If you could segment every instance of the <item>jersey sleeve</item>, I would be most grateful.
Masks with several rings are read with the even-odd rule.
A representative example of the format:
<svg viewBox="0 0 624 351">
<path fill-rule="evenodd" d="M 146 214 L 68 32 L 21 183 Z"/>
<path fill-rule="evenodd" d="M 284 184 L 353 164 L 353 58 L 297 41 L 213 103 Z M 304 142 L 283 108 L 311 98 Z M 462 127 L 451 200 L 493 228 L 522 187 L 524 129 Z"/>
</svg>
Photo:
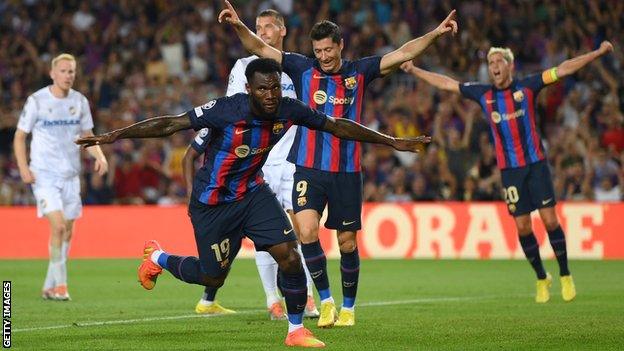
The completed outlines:
<svg viewBox="0 0 624 351">
<path fill-rule="evenodd" d="M 191 143 L 191 147 L 200 154 L 204 153 L 206 150 L 207 146 L 209 143 L 211 135 L 211 130 L 208 128 L 202 128 L 196 135 Z"/>
<path fill-rule="evenodd" d="M 31 132 L 36 122 L 37 118 L 37 112 L 38 108 L 36 99 L 31 95 L 27 100 L 18 121 L 17 128 L 27 133 Z"/>
<path fill-rule="evenodd" d="M 363 73 L 365 80 L 365 84 L 369 83 L 373 80 L 382 76 L 380 70 L 380 66 L 381 56 L 373 56 L 367 57 L 355 61 L 358 73 Z"/>
<path fill-rule="evenodd" d="M 288 117 L 289 115 L 295 124 L 300 125 L 316 130 L 321 130 L 324 128 L 327 121 L 330 117 L 323 113 L 309 107 L 302 102 L 298 100 L 290 98 L 284 98 L 287 105 Z"/>
<path fill-rule="evenodd" d="M 238 59 L 235 64 L 230 73 L 228 81 L 226 96 L 231 96 L 238 93 L 246 93 L 246 86 L 247 80 L 245 74 L 245 68 L 242 60 Z"/>
<path fill-rule="evenodd" d="M 525 78 L 521 82 L 521 84 L 529 88 L 535 92 L 539 92 L 543 88 L 548 85 L 552 84 L 558 81 L 557 70 L 556 68 L 550 68 L 540 73 L 531 75 Z"/>
<path fill-rule="evenodd" d="M 492 87 L 490 85 L 468 82 L 470 83 L 459 83 L 459 89 L 462 96 L 477 102 L 479 102 L 484 93 Z"/>
<path fill-rule="evenodd" d="M 224 116 L 232 113 L 229 101 L 232 98 L 226 97 L 212 100 L 205 104 L 194 108 L 186 112 L 191 122 L 191 126 L 194 130 L 198 131 L 204 128 L 218 129 L 223 128 L 225 123 Z"/>
<path fill-rule="evenodd" d="M 282 69 L 293 81 L 300 78 L 303 72 L 313 66 L 313 60 L 303 55 L 296 53 L 286 52 L 282 52 Z"/>
<path fill-rule="evenodd" d="M 81 96 L 81 113 L 80 120 L 81 130 L 84 131 L 89 131 L 93 129 L 94 125 L 90 107 L 88 100 L 85 96 Z"/>
</svg>

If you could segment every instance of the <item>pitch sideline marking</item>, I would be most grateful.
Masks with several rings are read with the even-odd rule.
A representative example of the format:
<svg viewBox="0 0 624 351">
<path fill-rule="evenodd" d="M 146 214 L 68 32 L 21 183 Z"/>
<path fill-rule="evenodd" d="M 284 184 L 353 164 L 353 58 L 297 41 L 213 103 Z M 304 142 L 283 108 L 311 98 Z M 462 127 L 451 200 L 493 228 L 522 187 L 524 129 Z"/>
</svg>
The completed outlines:
<svg viewBox="0 0 624 351">
<path fill-rule="evenodd" d="M 89 322 L 77 322 L 69 324 L 41 327 L 24 328 L 20 329 L 14 329 L 13 332 L 26 332 L 48 330 L 61 329 L 75 327 L 87 327 L 139 323 L 156 321 L 173 320 L 199 318 L 208 318 L 221 317 L 225 315 L 212 315 L 188 314 L 187 315 L 169 316 L 154 317 L 120 320 L 116 320 Z M 454 297 L 428 298 L 390 301 L 370 302 L 356 305 L 359 307 L 369 307 L 413 304 L 443 302 L 474 301 L 500 298 L 503 297 L 509 297 L 509 295 L 492 295 L 490 296 Z M 264 309 L 258 310 L 247 310 L 235 313 L 238 315 L 243 315 L 267 312 Z"/>
</svg>

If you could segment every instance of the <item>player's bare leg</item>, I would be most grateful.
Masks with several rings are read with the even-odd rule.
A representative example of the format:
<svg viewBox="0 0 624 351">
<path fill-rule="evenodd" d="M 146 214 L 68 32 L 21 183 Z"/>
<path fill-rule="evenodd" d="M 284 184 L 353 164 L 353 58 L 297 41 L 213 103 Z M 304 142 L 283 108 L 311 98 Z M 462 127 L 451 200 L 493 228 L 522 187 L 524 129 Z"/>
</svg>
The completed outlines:
<svg viewBox="0 0 624 351">
<path fill-rule="evenodd" d="M 70 299 L 67 289 L 67 283 L 66 258 L 63 253 L 63 244 L 66 238 L 71 237 L 71 230 L 68 235 L 68 222 L 73 226 L 73 221 L 68 221 L 67 222 L 61 210 L 46 214 L 50 225 L 50 238 L 49 245 L 50 255 L 48 271 L 44 284 L 42 296 L 44 299 L 59 300 L 65 301 Z"/>
<path fill-rule="evenodd" d="M 288 313 L 288 334 L 285 340 L 286 346 L 313 347 L 325 347 L 324 343 L 314 337 L 312 333 L 303 326 L 303 316 L 307 298 L 307 292 L 305 275 L 299 254 L 297 251 L 297 242 L 293 240 L 272 246 L 268 250 L 279 265 L 280 278 L 280 282 L 285 299 Z"/>
<path fill-rule="evenodd" d="M 549 301 L 550 297 L 549 289 L 553 280 L 545 270 L 539 252 L 539 245 L 533 233 L 530 214 L 523 214 L 514 218 L 519 236 L 520 243 L 527 259 L 533 268 L 537 276 L 535 301 L 538 303 L 544 303 Z"/>
<path fill-rule="evenodd" d="M 288 215 L 298 240 L 298 251 L 301 257 L 302 261 L 303 268 L 305 272 L 306 276 L 307 293 L 308 297 L 307 299 L 306 308 L 304 312 L 304 317 L 309 318 L 319 318 L 319 312 L 315 305 L 314 294 L 314 283 L 311 276 L 306 264 L 303 254 L 301 250 L 301 242 L 300 229 L 298 224 L 293 210 L 287 210 Z"/>
<path fill-rule="evenodd" d="M 338 231 L 338 240 L 341 256 L 341 261 L 340 266 L 341 270 L 343 297 L 343 301 L 337 321 L 335 322 L 335 326 L 353 326 L 355 323 L 354 311 L 359 277 L 359 254 L 357 248 L 357 242 L 356 238 L 357 232 L 353 231 Z"/>
<path fill-rule="evenodd" d="M 297 212 L 295 216 L 299 226 L 299 234 L 301 238 L 301 245 L 306 264 L 319 295 L 321 302 L 321 309 L 319 319 L 317 325 L 324 328 L 332 327 L 337 317 L 335 303 L 330 291 L 327 270 L 327 260 L 319 241 L 318 237 L 319 229 L 319 224 L 321 215 L 316 211 L 311 209 L 306 209 L 299 212 Z"/>
<path fill-rule="evenodd" d="M 576 294 L 575 284 L 568 268 L 568 264 L 567 255 L 565 235 L 561 227 L 556 214 L 555 207 L 548 207 L 546 208 L 539 209 L 540 216 L 547 230 L 550 243 L 559 265 L 560 271 L 561 292 L 563 300 L 567 302 L 571 301 L 575 298 Z"/>
</svg>

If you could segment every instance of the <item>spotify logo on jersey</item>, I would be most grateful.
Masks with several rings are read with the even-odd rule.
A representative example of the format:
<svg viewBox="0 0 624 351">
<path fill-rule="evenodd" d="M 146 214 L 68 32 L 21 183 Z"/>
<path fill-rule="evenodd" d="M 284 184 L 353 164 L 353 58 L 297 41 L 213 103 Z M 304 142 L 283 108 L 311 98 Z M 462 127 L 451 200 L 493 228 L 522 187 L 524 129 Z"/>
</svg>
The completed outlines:
<svg viewBox="0 0 624 351">
<path fill-rule="evenodd" d="M 317 90 L 313 95 L 313 99 L 316 104 L 325 104 L 327 100 L 327 95 L 324 91 L 320 90 Z"/>
<path fill-rule="evenodd" d="M 248 156 L 250 152 L 250 150 L 249 146 L 245 145 L 241 145 L 235 149 L 235 153 L 239 158 L 243 158 Z"/>
</svg>

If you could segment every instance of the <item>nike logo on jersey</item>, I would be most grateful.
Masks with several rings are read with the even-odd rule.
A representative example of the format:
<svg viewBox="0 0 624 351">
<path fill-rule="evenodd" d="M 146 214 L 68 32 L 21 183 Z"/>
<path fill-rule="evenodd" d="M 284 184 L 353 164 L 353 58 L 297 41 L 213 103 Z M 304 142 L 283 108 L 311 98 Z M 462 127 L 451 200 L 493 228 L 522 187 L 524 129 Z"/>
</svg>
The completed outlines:
<svg viewBox="0 0 624 351">
<path fill-rule="evenodd" d="M 322 76 L 314 74 L 313 77 L 315 79 L 324 79 L 329 77 L 326 76 Z"/>
<path fill-rule="evenodd" d="M 235 132 L 236 135 L 239 135 L 244 133 L 250 130 L 251 129 L 236 129 Z"/>
<path fill-rule="evenodd" d="M 486 100 L 486 104 L 491 104 L 495 103 L 496 100 Z"/>
<path fill-rule="evenodd" d="M 289 229 L 291 230 L 285 230 L 283 231 L 284 235 L 287 235 L 293 231 L 293 229 Z"/>
<path fill-rule="evenodd" d="M 344 221 L 343 220 L 342 225 L 346 225 L 344 226 L 349 225 L 354 223 L 357 221 L 353 221 L 347 222 L 348 221 Z"/>
<path fill-rule="evenodd" d="M 542 201 L 542 205 L 545 205 L 551 202 L 552 200 L 552 198 L 550 198 Z"/>
</svg>

